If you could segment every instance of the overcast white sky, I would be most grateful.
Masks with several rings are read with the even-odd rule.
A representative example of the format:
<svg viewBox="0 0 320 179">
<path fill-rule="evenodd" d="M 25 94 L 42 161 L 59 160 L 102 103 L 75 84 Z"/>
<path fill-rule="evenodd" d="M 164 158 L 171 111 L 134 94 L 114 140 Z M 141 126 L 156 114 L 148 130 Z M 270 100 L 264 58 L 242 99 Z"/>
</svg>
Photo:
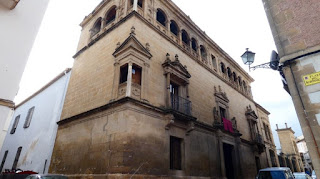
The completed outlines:
<svg viewBox="0 0 320 179">
<path fill-rule="evenodd" d="M 254 65 L 268 62 L 272 50 L 276 50 L 268 23 L 261 0 L 173 0 L 183 11 L 225 51 L 246 70 L 248 71 L 248 67 L 243 65 L 240 57 L 247 48 L 256 53 L 256 59 Z M 44 18 L 20 84 L 20 89 L 18 94 L 15 99 L 16 104 L 20 102 L 42 87 L 65 69 L 72 66 L 73 62 L 72 56 L 76 53 L 76 49 L 81 30 L 79 25 L 83 18 L 91 12 L 102 0 L 51 0 Z M 283 89 L 281 80 L 278 72 L 266 69 L 260 69 L 249 73 L 255 80 L 252 86 L 254 99 L 271 113 L 270 119 L 272 130 L 277 147 L 280 148 L 278 137 L 275 132 L 276 124 L 283 128 L 285 121 L 296 132 L 296 136 L 302 135 L 300 125 L 295 112 L 291 98 Z"/>
</svg>

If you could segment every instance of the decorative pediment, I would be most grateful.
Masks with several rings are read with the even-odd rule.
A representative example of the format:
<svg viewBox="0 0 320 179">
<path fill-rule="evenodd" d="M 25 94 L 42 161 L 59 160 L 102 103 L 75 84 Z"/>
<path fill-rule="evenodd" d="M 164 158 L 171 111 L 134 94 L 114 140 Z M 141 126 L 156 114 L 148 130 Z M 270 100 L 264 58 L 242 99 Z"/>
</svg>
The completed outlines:
<svg viewBox="0 0 320 179">
<path fill-rule="evenodd" d="M 250 104 L 248 107 L 247 105 L 246 113 L 245 113 L 247 117 L 247 119 L 250 119 L 255 121 L 259 118 L 258 117 L 255 112 L 254 109 L 253 111 Z"/>
<path fill-rule="evenodd" d="M 150 59 L 152 58 L 152 54 L 148 51 L 150 51 L 149 47 L 151 46 L 147 43 L 145 48 L 140 41 L 135 37 L 135 29 L 133 26 L 131 29 L 131 32 L 129 36 L 122 44 L 118 43 L 115 51 L 113 54 L 114 57 L 117 57 L 125 52 L 131 51 L 135 53 L 138 53 Z"/>
<path fill-rule="evenodd" d="M 222 91 L 221 86 L 218 86 L 218 91 L 215 86 L 214 88 L 214 93 L 215 97 L 219 99 L 221 102 L 221 100 L 226 103 L 229 103 L 229 100 L 225 92 Z"/>
<path fill-rule="evenodd" d="M 173 79 L 177 79 L 175 80 L 180 81 L 184 83 L 188 83 L 188 79 L 192 77 L 191 76 L 187 69 L 187 67 L 182 65 L 179 60 L 179 59 L 178 55 L 175 56 L 175 60 L 173 61 L 171 61 L 170 56 L 171 55 L 167 53 L 165 62 L 162 65 L 164 69 L 165 73 L 164 74 L 170 73 L 173 75 L 172 78 Z"/>
</svg>

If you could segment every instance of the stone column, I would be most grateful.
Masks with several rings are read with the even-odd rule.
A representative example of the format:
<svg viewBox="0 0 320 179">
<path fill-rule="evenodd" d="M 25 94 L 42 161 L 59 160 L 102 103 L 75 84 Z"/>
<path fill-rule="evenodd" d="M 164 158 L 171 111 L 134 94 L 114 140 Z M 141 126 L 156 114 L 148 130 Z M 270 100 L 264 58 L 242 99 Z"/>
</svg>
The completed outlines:
<svg viewBox="0 0 320 179">
<path fill-rule="evenodd" d="M 132 86 L 132 63 L 131 61 L 128 65 L 128 69 L 127 84 L 126 93 L 126 97 L 130 97 L 131 96 Z"/>
<path fill-rule="evenodd" d="M 133 9 L 134 11 L 138 11 L 137 10 L 138 6 L 137 8 L 138 4 L 138 0 L 134 0 Z"/>
<path fill-rule="evenodd" d="M 167 108 L 170 108 L 171 107 L 171 103 L 170 88 L 170 81 L 171 75 L 172 74 L 168 73 L 166 75 L 166 81 L 167 95 L 166 101 L 167 105 Z"/>
</svg>

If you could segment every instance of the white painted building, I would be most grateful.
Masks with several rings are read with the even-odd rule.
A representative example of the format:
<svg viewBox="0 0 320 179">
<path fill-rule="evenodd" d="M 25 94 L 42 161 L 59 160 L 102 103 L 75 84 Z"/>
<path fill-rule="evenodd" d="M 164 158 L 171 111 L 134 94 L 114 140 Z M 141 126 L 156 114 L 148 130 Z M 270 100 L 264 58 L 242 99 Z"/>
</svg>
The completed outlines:
<svg viewBox="0 0 320 179">
<path fill-rule="evenodd" d="M 17 93 L 19 88 L 19 84 L 31 50 L 46 10 L 48 5 L 49 0 L 22 0 L 20 3 L 19 0 L 0 0 L 0 73 L 0 146 L 1 147 L 8 128 L 14 106 L 13 100 Z"/>
<path fill-rule="evenodd" d="M 59 121 L 70 76 L 71 69 L 67 69 L 59 75 L 45 86 L 16 107 L 14 114 L 0 154 L 0 171 L 4 171 L 4 169 L 13 169 L 31 170 L 40 173 L 47 173 L 49 166 L 57 130 L 57 121 Z"/>
</svg>

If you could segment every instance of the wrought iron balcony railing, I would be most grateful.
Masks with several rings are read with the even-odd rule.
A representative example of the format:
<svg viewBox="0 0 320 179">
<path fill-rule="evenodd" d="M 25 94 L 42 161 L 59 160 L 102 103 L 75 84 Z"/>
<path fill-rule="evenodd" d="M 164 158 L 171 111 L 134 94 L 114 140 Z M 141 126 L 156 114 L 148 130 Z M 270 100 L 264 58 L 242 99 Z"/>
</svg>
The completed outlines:
<svg viewBox="0 0 320 179">
<path fill-rule="evenodd" d="M 262 135 L 258 134 L 256 134 L 255 137 L 254 142 L 261 144 L 264 144 L 264 141 Z"/>
<path fill-rule="evenodd" d="M 172 109 L 188 115 L 191 115 L 191 108 L 192 104 L 189 100 L 179 96 L 175 95 L 172 94 L 171 97 L 171 107 Z"/>
</svg>

